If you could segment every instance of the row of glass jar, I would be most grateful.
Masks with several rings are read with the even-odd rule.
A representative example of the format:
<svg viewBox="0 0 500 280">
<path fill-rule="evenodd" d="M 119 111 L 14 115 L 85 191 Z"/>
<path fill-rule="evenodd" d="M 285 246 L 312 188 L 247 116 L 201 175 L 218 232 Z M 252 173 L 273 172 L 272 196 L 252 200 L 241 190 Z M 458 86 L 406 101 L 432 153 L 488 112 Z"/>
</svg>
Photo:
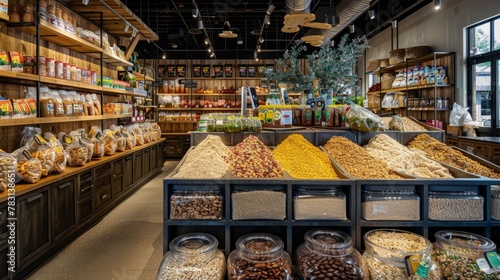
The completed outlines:
<svg viewBox="0 0 500 280">
<path fill-rule="evenodd" d="M 449 103 L 449 98 L 408 98 L 407 101 L 407 107 L 426 108 L 447 109 L 449 109 L 450 104 Z"/>
<path fill-rule="evenodd" d="M 389 229 L 380 229 L 369 231 L 364 236 L 365 250 L 362 256 L 354 247 L 352 238 L 343 232 L 329 229 L 312 229 L 305 234 L 304 241 L 296 250 L 295 262 L 300 279 L 429 279 L 433 280 L 446 279 L 498 279 L 500 275 L 500 267 L 495 267 L 500 260 L 495 252 L 496 246 L 491 240 L 475 234 L 456 231 L 438 231 L 435 235 L 436 241 L 435 245 L 424 237 L 411 232 Z M 295 279 L 290 256 L 284 249 L 283 241 L 276 236 L 265 233 L 246 234 L 236 241 L 236 249 L 231 252 L 226 262 L 223 252 L 218 249 L 218 241 L 213 235 L 202 233 L 192 233 L 180 236 L 172 240 L 159 268 L 157 279 L 196 280 L 202 279 L 223 280 L 227 270 L 227 278 L 231 280 L 248 279 Z"/>
<path fill-rule="evenodd" d="M 247 132 L 251 132 L 258 133 L 262 131 L 262 125 L 260 121 L 257 117 L 243 117 L 235 115 L 219 114 L 210 114 L 208 115 L 202 115 L 198 123 L 198 131 L 203 132 L 225 132 L 232 133 Z"/>
</svg>

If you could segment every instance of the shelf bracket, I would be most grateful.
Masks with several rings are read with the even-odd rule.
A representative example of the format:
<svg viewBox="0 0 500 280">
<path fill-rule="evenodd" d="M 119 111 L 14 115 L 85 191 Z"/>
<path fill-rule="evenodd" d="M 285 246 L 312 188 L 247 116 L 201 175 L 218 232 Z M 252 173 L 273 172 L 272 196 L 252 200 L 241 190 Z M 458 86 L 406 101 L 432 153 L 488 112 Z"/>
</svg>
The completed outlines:
<svg viewBox="0 0 500 280">
<path fill-rule="evenodd" d="M 125 57 L 127 61 L 129 61 L 137 45 L 141 38 L 141 34 L 140 33 L 136 35 L 131 42 L 125 53 Z"/>
</svg>

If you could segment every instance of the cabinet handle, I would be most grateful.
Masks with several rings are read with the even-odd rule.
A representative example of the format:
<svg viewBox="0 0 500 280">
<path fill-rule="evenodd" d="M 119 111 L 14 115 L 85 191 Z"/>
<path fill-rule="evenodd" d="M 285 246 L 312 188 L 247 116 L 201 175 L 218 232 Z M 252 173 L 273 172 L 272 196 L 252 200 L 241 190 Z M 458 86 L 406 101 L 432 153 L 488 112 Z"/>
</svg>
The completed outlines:
<svg viewBox="0 0 500 280">
<path fill-rule="evenodd" d="M 30 203 L 39 199 L 43 197 L 43 195 L 42 194 L 38 194 L 36 195 L 31 197 L 27 199 L 27 203 Z"/>
<path fill-rule="evenodd" d="M 132 159 L 132 156 L 128 156 L 124 159 L 127 161 Z"/>
<path fill-rule="evenodd" d="M 149 149 L 144 151 L 145 153 L 149 153 L 151 151 Z"/>
<path fill-rule="evenodd" d="M 88 191 L 86 190 L 90 190 L 93 186 L 92 184 L 91 186 L 81 189 L 81 191 L 82 193 Z"/>
<path fill-rule="evenodd" d="M 72 183 L 68 182 L 64 184 L 59 186 L 59 188 L 58 186 L 59 190 L 61 190 L 71 185 L 71 184 Z"/>
<path fill-rule="evenodd" d="M 105 199 L 108 195 L 107 194 L 103 194 L 102 196 L 101 194 L 101 200 Z"/>
</svg>

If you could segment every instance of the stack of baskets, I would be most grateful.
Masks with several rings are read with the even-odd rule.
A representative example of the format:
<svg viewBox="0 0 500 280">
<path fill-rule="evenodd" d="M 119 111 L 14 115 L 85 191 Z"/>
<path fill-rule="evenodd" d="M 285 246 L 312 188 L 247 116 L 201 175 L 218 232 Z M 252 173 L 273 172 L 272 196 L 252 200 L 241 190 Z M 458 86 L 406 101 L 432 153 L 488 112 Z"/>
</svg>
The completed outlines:
<svg viewBox="0 0 500 280">
<path fill-rule="evenodd" d="M 404 61 L 407 61 L 407 59 L 413 59 L 421 57 L 426 55 L 430 53 L 431 50 L 429 46 L 415 46 L 417 47 L 413 47 L 407 48 L 405 50 Z"/>
<path fill-rule="evenodd" d="M 396 49 L 391 51 L 390 50 L 389 64 L 392 65 L 396 65 L 405 62 L 404 58 L 405 56 L 405 49 Z"/>
</svg>

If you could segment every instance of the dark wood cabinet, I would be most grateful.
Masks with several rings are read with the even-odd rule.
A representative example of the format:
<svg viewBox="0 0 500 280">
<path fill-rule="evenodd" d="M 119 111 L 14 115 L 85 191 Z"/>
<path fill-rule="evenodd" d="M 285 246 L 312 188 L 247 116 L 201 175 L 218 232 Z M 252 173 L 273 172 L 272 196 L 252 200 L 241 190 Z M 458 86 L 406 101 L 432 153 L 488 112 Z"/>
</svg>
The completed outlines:
<svg viewBox="0 0 500 280">
<path fill-rule="evenodd" d="M 132 186 L 133 182 L 134 168 L 133 169 L 134 164 L 133 155 L 129 155 L 124 158 L 123 165 L 123 176 L 122 181 L 123 189 L 127 189 L 128 187 Z"/>
<path fill-rule="evenodd" d="M 133 170 L 134 168 L 133 175 L 134 173 L 133 180 L 135 182 L 142 178 L 143 173 L 142 168 L 142 156 L 143 154 L 141 150 L 140 152 L 138 152 L 134 153 L 134 165 Z"/>
<path fill-rule="evenodd" d="M 150 168 L 151 170 L 155 170 L 157 167 L 157 145 L 151 147 L 150 160 Z"/>
<path fill-rule="evenodd" d="M 51 197 L 52 239 L 57 240 L 68 232 L 76 227 L 76 208 L 75 185 L 76 177 L 71 177 L 71 178 L 64 180 L 52 185 L 50 189 Z"/>
<path fill-rule="evenodd" d="M 18 253 L 18 264 L 23 265 L 38 253 L 45 249 L 50 243 L 49 220 L 49 190 L 47 186 L 41 189 L 22 196 L 17 199 L 17 224 L 16 233 Z"/>
<path fill-rule="evenodd" d="M 9 265 L 7 264 L 8 258 L 7 253 L 8 255 L 8 248 L 10 248 L 6 245 L 2 246 L 0 246 L 0 264 L 1 262 L 0 269 L 0 279 L 8 279 L 7 274 L 8 276 L 8 267 Z"/>
<path fill-rule="evenodd" d="M 99 167 L 94 169 L 95 178 L 94 185 L 94 211 L 95 211 L 102 207 L 111 201 L 112 196 L 111 193 L 111 164 L 104 166 L 108 168 Z"/>
<path fill-rule="evenodd" d="M 123 161 L 121 158 L 120 160 L 114 161 L 112 167 L 113 165 L 111 180 L 111 189 L 112 197 L 114 198 L 119 194 L 122 192 L 123 188 L 122 180 L 123 176 Z"/>
<path fill-rule="evenodd" d="M 8 236 L 7 219 L 8 215 L 7 210 L 7 202 L 0 204 L 0 247 L 2 247 L 7 241 Z"/>
<path fill-rule="evenodd" d="M 157 145 L 157 159 L 156 157 L 157 163 L 157 167 L 159 168 L 163 168 L 164 163 L 165 159 L 164 142 L 162 142 Z"/>
<path fill-rule="evenodd" d="M 151 151 L 151 149 L 149 148 L 145 149 L 143 151 L 142 170 L 143 168 L 142 172 L 143 176 L 149 173 L 150 171 L 150 161 L 151 155 L 150 157 Z"/>
</svg>

